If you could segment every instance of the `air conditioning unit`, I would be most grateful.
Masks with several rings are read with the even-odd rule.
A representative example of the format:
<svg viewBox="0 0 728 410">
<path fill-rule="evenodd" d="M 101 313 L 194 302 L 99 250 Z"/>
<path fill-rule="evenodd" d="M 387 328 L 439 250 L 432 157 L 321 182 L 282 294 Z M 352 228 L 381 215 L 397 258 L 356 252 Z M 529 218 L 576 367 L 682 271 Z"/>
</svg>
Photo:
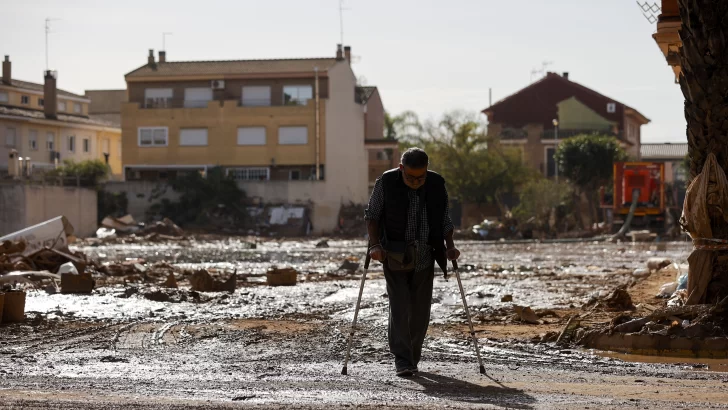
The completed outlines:
<svg viewBox="0 0 728 410">
<path fill-rule="evenodd" d="M 225 88 L 225 81 L 223 80 L 211 80 L 211 88 L 214 90 L 221 90 Z"/>
</svg>

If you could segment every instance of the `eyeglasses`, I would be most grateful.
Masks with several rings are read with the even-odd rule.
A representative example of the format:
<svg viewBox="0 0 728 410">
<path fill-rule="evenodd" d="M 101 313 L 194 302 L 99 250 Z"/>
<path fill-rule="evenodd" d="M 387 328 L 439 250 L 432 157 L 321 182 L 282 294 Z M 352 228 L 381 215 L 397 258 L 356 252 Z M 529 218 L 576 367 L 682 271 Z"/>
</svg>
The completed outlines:
<svg viewBox="0 0 728 410">
<path fill-rule="evenodd" d="M 407 181 L 414 184 L 415 183 L 420 183 L 425 181 L 427 175 L 426 173 L 419 177 L 413 176 L 403 171 L 404 176 Z"/>
</svg>

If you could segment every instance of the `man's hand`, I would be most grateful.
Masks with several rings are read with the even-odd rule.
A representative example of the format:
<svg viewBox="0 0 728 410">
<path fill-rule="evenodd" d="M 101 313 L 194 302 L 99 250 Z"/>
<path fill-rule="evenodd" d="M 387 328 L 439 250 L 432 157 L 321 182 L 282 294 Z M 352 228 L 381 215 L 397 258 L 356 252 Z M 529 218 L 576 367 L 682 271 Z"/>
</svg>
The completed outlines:
<svg viewBox="0 0 728 410">
<path fill-rule="evenodd" d="M 375 245 L 369 248 L 369 254 L 372 259 L 381 262 L 383 262 L 386 257 L 386 253 L 381 245 Z"/>
<path fill-rule="evenodd" d="M 446 255 L 447 259 L 451 261 L 456 260 L 458 259 L 460 255 L 460 251 L 456 248 L 451 248 L 446 250 Z"/>
</svg>

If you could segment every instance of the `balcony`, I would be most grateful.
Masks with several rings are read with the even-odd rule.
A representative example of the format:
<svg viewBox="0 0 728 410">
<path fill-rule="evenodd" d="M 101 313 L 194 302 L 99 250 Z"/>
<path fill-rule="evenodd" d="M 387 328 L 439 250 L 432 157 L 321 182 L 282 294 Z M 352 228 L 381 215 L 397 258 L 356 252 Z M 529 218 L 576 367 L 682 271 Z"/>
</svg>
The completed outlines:
<svg viewBox="0 0 728 410">
<path fill-rule="evenodd" d="M 285 106 L 307 106 L 310 99 L 299 100 L 293 99 L 277 103 L 272 102 L 270 99 L 248 99 L 242 100 L 235 97 L 230 98 L 207 100 L 190 100 L 171 98 L 150 98 L 146 99 L 140 104 L 140 108 L 147 109 L 163 109 L 186 108 L 207 108 L 210 102 L 217 102 L 222 106 L 224 101 L 237 101 L 237 105 L 241 107 L 263 107 L 276 106 L 280 107 Z"/>
<path fill-rule="evenodd" d="M 520 140 L 528 138 L 528 133 L 525 129 L 513 128 L 504 128 L 499 135 L 500 140 Z"/>
<path fill-rule="evenodd" d="M 543 130 L 541 134 L 541 140 L 553 140 L 558 139 L 560 140 L 580 135 L 600 135 L 613 136 L 622 139 L 622 132 L 615 132 L 611 129 L 597 128 L 581 128 L 577 129 L 558 129 L 558 136 L 555 129 L 551 129 Z"/>
</svg>

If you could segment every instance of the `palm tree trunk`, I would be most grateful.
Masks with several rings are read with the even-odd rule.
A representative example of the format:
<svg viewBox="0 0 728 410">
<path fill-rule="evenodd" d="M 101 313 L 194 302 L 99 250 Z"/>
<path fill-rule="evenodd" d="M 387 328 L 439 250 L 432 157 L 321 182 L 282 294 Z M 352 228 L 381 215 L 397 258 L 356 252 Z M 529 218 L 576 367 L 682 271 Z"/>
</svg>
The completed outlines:
<svg viewBox="0 0 728 410">
<path fill-rule="evenodd" d="M 707 157 L 710 153 L 714 153 L 722 170 L 728 170 L 728 99 L 726 95 L 728 88 L 728 1 L 718 0 L 678 0 L 682 23 L 680 34 L 683 44 L 680 54 L 681 69 L 680 85 L 685 98 L 685 115 L 687 122 L 688 155 L 690 162 L 691 179 L 695 178 L 702 170 Z M 689 291 L 694 288 L 698 277 L 710 278 L 707 286 L 690 298 L 689 303 L 712 303 L 728 294 L 728 262 L 725 251 L 695 250 L 690 257 Z M 728 239 L 728 226 L 722 214 L 727 211 L 709 205 L 710 222 L 713 238 Z"/>
</svg>

